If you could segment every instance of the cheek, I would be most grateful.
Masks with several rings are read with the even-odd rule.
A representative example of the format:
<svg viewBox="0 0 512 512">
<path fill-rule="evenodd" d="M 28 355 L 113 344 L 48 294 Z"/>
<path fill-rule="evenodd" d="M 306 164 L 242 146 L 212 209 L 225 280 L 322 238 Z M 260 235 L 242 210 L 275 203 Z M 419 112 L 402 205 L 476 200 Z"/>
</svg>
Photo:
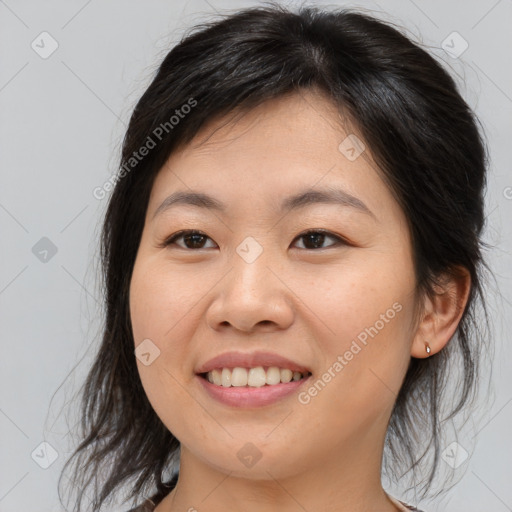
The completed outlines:
<svg viewBox="0 0 512 512">
<path fill-rule="evenodd" d="M 149 260 L 140 262 L 135 265 L 130 286 L 130 311 L 135 342 L 136 345 L 146 338 L 152 339 L 161 349 L 165 348 L 165 340 L 174 338 L 174 333 L 185 326 L 186 322 L 181 321 L 193 307 L 198 291 L 197 286 L 190 286 L 182 276 L 183 272 L 170 271 L 160 263 Z"/>
<path fill-rule="evenodd" d="M 130 286 L 130 310 L 135 347 L 149 339 L 160 354 L 147 366 L 137 359 L 137 365 L 143 388 L 154 410 L 169 430 L 176 434 L 183 432 L 183 418 L 174 411 L 190 410 L 190 397 L 185 388 L 194 377 L 192 368 L 185 367 L 183 362 L 190 359 L 188 347 L 198 320 L 199 308 L 193 308 L 203 294 L 202 287 L 190 285 L 190 279 L 182 272 L 170 271 L 167 265 L 148 259 L 135 263 Z"/>
<path fill-rule="evenodd" d="M 143 272 L 134 272 L 131 288 L 131 300 L 132 328 L 136 348 L 142 343 L 148 344 L 158 355 L 151 364 L 147 366 L 137 359 L 138 368 L 141 380 L 149 399 L 159 416 L 165 413 L 165 405 L 176 404 L 179 408 L 182 398 L 186 401 L 182 386 L 187 384 L 194 377 L 192 368 L 185 365 L 190 359 L 189 341 L 193 336 L 196 319 L 194 309 L 189 305 L 193 297 L 187 298 L 177 293 L 179 286 L 175 278 L 164 277 L 158 272 L 147 271 Z"/>
<path fill-rule="evenodd" d="M 317 274 L 315 282 L 310 284 L 304 298 L 306 303 L 316 315 L 316 323 L 325 327 L 326 332 L 330 333 L 329 339 L 333 349 L 343 348 L 341 341 L 357 337 L 361 332 L 377 323 L 377 330 L 382 333 L 389 332 L 399 324 L 406 315 L 397 311 L 408 303 L 410 291 L 413 287 L 413 283 L 408 275 L 397 276 L 392 265 L 388 270 L 385 259 L 375 257 L 375 264 L 370 260 L 344 263 L 338 267 L 334 267 L 324 274 Z M 364 333 L 360 338 L 364 341 Z"/>
<path fill-rule="evenodd" d="M 324 377 L 325 373 L 319 376 L 321 381 L 312 393 L 318 396 L 328 411 L 330 403 L 339 411 L 345 411 L 368 421 L 392 405 L 398 392 L 410 358 L 410 323 L 412 316 L 414 280 L 405 259 L 400 263 L 403 271 L 399 276 L 393 258 L 376 257 L 374 263 L 370 260 L 347 265 L 317 281 L 317 285 L 308 296 L 308 305 L 316 315 L 315 323 L 325 335 L 316 338 L 322 355 L 323 371 L 331 374 Z M 341 429 L 345 424 L 342 414 L 335 421 Z M 323 386 L 323 381 L 331 382 Z"/>
</svg>

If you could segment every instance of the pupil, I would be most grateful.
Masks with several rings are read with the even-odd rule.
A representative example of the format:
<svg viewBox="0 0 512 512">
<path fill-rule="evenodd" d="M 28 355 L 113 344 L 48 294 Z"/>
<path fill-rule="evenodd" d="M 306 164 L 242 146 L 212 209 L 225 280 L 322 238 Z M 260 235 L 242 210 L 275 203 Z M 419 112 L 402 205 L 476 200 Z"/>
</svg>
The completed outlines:
<svg viewBox="0 0 512 512">
<path fill-rule="evenodd" d="M 321 233 L 313 233 L 305 235 L 307 240 L 312 241 L 314 246 L 317 247 L 316 243 L 321 242 L 317 245 L 322 245 L 325 237 L 325 234 Z M 305 246 L 309 248 L 307 243 L 305 243 Z"/>
<path fill-rule="evenodd" d="M 198 239 L 204 239 L 204 235 L 199 234 L 195 233 L 197 234 L 191 234 L 185 235 L 184 239 L 188 247 L 188 242 L 193 238 L 195 238 L 195 241 L 193 243 L 193 248 L 201 248 L 202 246 L 201 242 L 196 239 L 200 238 Z"/>
</svg>

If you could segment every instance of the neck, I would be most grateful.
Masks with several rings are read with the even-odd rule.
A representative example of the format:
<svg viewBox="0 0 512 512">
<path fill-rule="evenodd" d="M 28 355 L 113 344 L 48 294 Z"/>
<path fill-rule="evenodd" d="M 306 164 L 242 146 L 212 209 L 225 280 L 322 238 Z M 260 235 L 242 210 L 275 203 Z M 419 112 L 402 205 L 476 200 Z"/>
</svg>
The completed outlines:
<svg viewBox="0 0 512 512">
<path fill-rule="evenodd" d="M 360 443 L 344 443 L 343 447 L 333 446 L 331 453 L 314 463 L 297 461 L 292 464 L 294 470 L 285 472 L 281 468 L 267 466 L 257 479 L 238 475 L 231 471 L 221 471 L 206 464 L 185 447 L 181 448 L 180 473 L 176 488 L 156 507 L 155 512 L 193 511 L 206 509 L 210 512 L 223 512 L 227 510 L 242 510 L 246 512 L 268 512 L 278 510 L 285 512 L 320 510 L 327 512 L 394 512 L 398 510 L 382 488 L 380 474 L 383 442 L 372 443 L 370 439 L 359 439 Z"/>
</svg>

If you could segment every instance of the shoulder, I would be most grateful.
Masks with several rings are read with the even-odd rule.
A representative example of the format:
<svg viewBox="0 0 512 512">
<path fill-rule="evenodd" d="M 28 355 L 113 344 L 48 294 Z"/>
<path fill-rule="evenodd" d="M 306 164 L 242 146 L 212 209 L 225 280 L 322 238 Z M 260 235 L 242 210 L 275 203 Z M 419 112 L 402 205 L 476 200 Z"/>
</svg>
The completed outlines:
<svg viewBox="0 0 512 512">
<path fill-rule="evenodd" d="M 400 501 L 399 503 L 404 507 L 403 510 L 405 512 L 405 511 L 410 512 L 408 511 L 415 512 L 423 512 L 423 511 L 405 503 Z"/>
<path fill-rule="evenodd" d="M 145 501 L 136 507 L 129 510 L 126 512 L 154 512 L 155 508 L 163 499 L 176 485 L 178 477 L 178 473 L 172 477 L 171 481 L 163 485 L 167 489 L 158 492 L 154 495 L 149 498 L 146 498 Z"/>
<path fill-rule="evenodd" d="M 389 499 L 398 507 L 401 512 L 424 512 L 419 509 L 418 509 L 411 505 L 409 505 L 404 502 L 399 500 L 388 494 Z"/>
<path fill-rule="evenodd" d="M 140 505 L 126 512 L 153 512 L 156 506 L 151 500 L 148 499 L 145 501 Z"/>
</svg>

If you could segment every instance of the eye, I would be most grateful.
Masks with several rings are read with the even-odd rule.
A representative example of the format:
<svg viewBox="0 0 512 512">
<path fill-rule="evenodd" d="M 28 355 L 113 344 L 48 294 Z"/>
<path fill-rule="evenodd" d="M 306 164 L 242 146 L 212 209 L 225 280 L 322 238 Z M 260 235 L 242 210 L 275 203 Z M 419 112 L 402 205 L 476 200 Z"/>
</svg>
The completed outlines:
<svg viewBox="0 0 512 512">
<path fill-rule="evenodd" d="M 341 245 L 349 245 L 346 241 L 339 236 L 332 233 L 326 230 L 320 229 L 311 229 L 299 235 L 295 240 L 304 239 L 306 247 L 301 247 L 304 249 L 320 249 L 338 246 Z M 336 242 L 326 247 L 317 247 L 323 245 L 326 238 L 332 238 Z"/>
<path fill-rule="evenodd" d="M 311 229 L 299 235 L 295 240 L 304 239 L 305 243 L 304 246 L 299 248 L 308 250 L 315 249 L 322 249 L 342 245 L 349 245 L 346 241 L 340 237 L 326 230 L 320 229 Z M 202 249 L 211 247 L 205 247 L 205 242 L 212 239 L 202 232 L 195 230 L 183 230 L 174 234 L 163 243 L 161 247 L 166 247 L 174 244 L 184 249 Z M 326 247 L 321 247 L 324 243 L 326 238 L 330 238 L 336 242 Z M 183 239 L 184 245 L 176 243 L 179 239 Z"/>
<path fill-rule="evenodd" d="M 205 234 L 196 230 L 183 230 L 174 234 L 163 243 L 162 246 L 166 247 L 176 243 L 178 239 L 183 239 L 185 243 L 185 248 L 182 245 L 176 244 L 180 247 L 186 249 L 203 249 L 205 240 L 210 238 Z"/>
</svg>

